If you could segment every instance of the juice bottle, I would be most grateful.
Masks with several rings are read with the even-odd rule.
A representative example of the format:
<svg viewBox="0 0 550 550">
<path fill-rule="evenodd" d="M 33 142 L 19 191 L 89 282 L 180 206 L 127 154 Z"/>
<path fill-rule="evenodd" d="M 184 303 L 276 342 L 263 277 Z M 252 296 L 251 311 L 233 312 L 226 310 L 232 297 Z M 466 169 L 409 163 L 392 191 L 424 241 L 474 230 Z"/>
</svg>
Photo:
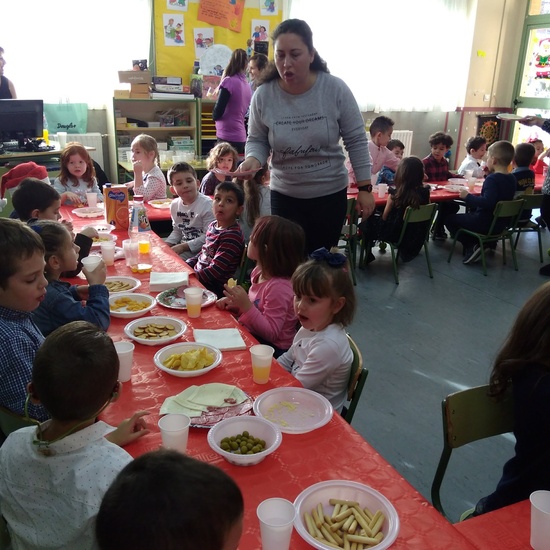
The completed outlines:
<svg viewBox="0 0 550 550">
<path fill-rule="evenodd" d="M 128 198 L 128 188 L 124 185 L 113 185 L 106 183 L 103 188 L 105 207 L 105 218 L 106 222 L 118 229 L 127 229 L 129 221 Z"/>
</svg>

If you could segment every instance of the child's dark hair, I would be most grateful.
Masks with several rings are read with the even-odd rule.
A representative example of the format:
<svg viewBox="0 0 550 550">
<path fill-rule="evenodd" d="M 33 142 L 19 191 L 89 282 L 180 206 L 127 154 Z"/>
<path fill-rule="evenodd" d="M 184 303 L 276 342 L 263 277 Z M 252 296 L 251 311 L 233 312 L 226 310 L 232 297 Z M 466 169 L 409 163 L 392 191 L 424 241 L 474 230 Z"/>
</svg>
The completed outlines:
<svg viewBox="0 0 550 550">
<path fill-rule="evenodd" d="M 40 237 L 44 245 L 44 256 L 46 263 L 46 271 L 50 257 L 57 254 L 62 247 L 66 244 L 66 240 L 68 236 L 72 238 L 71 234 L 65 226 L 57 221 L 49 220 L 36 220 L 29 225 Z"/>
<path fill-rule="evenodd" d="M 231 171 L 234 171 L 237 165 L 238 157 L 238 152 L 233 146 L 226 142 L 218 142 L 210 151 L 208 157 L 206 160 L 206 168 L 210 171 L 217 167 L 220 158 L 229 154 L 233 156 L 233 163 Z"/>
<path fill-rule="evenodd" d="M 392 139 L 388 142 L 387 147 L 387 149 L 391 151 L 392 150 L 396 148 L 405 149 L 405 145 L 400 140 L 396 139 Z"/>
<path fill-rule="evenodd" d="M 64 421 L 86 420 L 92 418 L 108 401 L 116 390 L 119 366 L 119 360 L 112 339 L 101 329 L 87 321 L 73 321 L 58 328 L 48 335 L 36 354 L 33 364 L 32 383 L 38 398 L 54 419 Z"/>
<path fill-rule="evenodd" d="M 493 143 L 489 148 L 488 153 L 493 157 L 498 160 L 498 164 L 502 165 L 507 166 L 511 163 L 513 159 L 515 154 L 515 150 L 513 145 L 509 141 L 505 140 L 501 140 Z"/>
<path fill-rule="evenodd" d="M 120 472 L 104 495 L 96 520 L 96 535 L 100 550 L 148 550 L 155 548 L 166 550 L 219 550 L 225 547 L 225 541 L 232 528 L 243 519 L 244 504 L 242 494 L 235 481 L 219 468 L 172 450 L 157 450 L 142 455 L 133 460 Z M 151 509 L 155 513 L 154 528 L 151 527 Z"/>
<path fill-rule="evenodd" d="M 172 165 L 168 171 L 167 176 L 168 182 L 172 183 L 172 176 L 177 173 L 183 172 L 192 174 L 195 179 L 197 179 L 197 174 L 194 168 L 189 164 L 185 162 L 179 162 Z"/>
<path fill-rule="evenodd" d="M 448 134 L 441 132 L 437 132 L 429 136 L 429 144 L 432 148 L 435 145 L 443 144 L 445 146 L 449 149 L 453 145 L 454 141 L 452 137 Z"/>
<path fill-rule="evenodd" d="M 218 191 L 233 192 L 236 196 L 239 207 L 244 205 L 244 192 L 241 187 L 234 183 L 229 181 L 225 181 L 218 184 L 215 189 L 215 193 Z"/>
<path fill-rule="evenodd" d="M 409 205 L 416 210 L 420 205 L 419 189 L 423 187 L 424 171 L 424 165 L 418 157 L 414 156 L 403 158 L 397 167 L 394 181 L 396 185 L 396 191 L 393 197 L 395 207 L 400 208 L 405 208 Z"/>
<path fill-rule="evenodd" d="M 382 132 L 380 133 L 385 133 L 393 129 L 394 121 L 390 118 L 386 116 L 379 116 L 374 119 L 371 124 L 369 131 L 371 136 L 374 137 L 377 133 Z"/>
<path fill-rule="evenodd" d="M 534 157 L 536 153 L 535 147 L 530 143 L 520 143 L 515 146 L 514 162 L 517 167 L 528 167 L 532 164 Z"/>
<path fill-rule="evenodd" d="M 264 70 L 267 66 L 269 62 L 268 58 L 265 54 L 261 53 L 254 53 L 249 59 L 249 61 L 251 61 L 255 62 L 258 69 L 260 71 Z"/>
<path fill-rule="evenodd" d="M 472 149 L 475 151 L 479 150 L 481 146 L 487 143 L 487 139 L 481 136 L 473 136 L 475 137 L 470 137 L 466 143 L 465 147 L 468 155 L 470 153 Z"/>
<path fill-rule="evenodd" d="M 256 220 L 260 215 L 261 203 L 261 194 L 260 190 L 263 185 L 263 179 L 268 171 L 268 166 L 266 164 L 256 172 L 253 178 L 247 180 L 236 178 L 233 181 L 243 189 L 245 195 L 246 211 L 247 218 L 246 221 L 250 226 L 253 226 Z"/>
<path fill-rule="evenodd" d="M 236 48 L 232 53 L 229 61 L 222 74 L 222 78 L 236 75 L 242 72 L 246 69 L 248 58 L 246 51 L 240 48 Z"/>
<path fill-rule="evenodd" d="M 78 155 L 86 162 L 86 171 L 80 178 L 87 183 L 88 188 L 92 189 L 95 178 L 95 169 L 91 157 L 84 146 L 77 142 L 69 142 L 63 150 L 60 157 L 60 174 L 59 179 L 62 185 L 68 189 L 69 189 L 68 183 L 71 182 L 73 187 L 79 187 L 78 178 L 69 173 L 68 164 L 72 155 Z"/>
<path fill-rule="evenodd" d="M 252 231 L 250 238 L 257 250 L 259 263 L 264 273 L 270 277 L 283 277 L 290 278 L 300 263 L 304 262 L 305 235 L 301 226 L 291 220 L 275 215 L 270 215 L 258 218 Z"/>
<path fill-rule="evenodd" d="M 18 220 L 7 218 L 0 218 L 0 287 L 5 289 L 9 278 L 13 276 L 19 270 L 19 262 L 30 258 L 37 253 L 44 255 L 44 245 L 41 239 L 32 229 L 22 222 Z"/>
<path fill-rule="evenodd" d="M 352 322 L 356 307 L 356 297 L 345 255 L 329 252 L 325 249 L 320 249 L 312 254 L 312 258 L 298 266 L 291 279 L 295 296 L 315 296 L 319 298 L 328 297 L 335 301 L 342 297 L 346 298 L 343 307 L 334 316 L 332 322 L 347 326 Z M 334 267 L 329 263 L 335 263 Z"/>
<path fill-rule="evenodd" d="M 13 193 L 12 198 L 13 205 L 19 217 L 23 221 L 27 221 L 32 217 L 31 215 L 34 210 L 44 211 L 52 205 L 56 201 L 60 200 L 60 195 L 53 186 L 35 178 L 25 178 L 17 187 Z"/>
</svg>

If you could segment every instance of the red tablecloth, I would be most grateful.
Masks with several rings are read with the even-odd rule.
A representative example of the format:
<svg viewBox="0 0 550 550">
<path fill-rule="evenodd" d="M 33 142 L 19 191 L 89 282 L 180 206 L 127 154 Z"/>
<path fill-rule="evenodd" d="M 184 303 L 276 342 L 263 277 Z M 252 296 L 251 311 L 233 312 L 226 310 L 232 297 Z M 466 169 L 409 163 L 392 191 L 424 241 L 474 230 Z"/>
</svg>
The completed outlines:
<svg viewBox="0 0 550 550">
<path fill-rule="evenodd" d="M 251 467 L 239 467 L 230 464 L 210 449 L 206 439 L 206 429 L 191 428 L 188 446 L 188 454 L 198 459 L 217 465 L 234 478 L 242 490 L 245 501 L 244 533 L 239 548 L 243 550 L 256 550 L 260 548 L 259 524 L 255 514 L 256 506 L 267 497 L 280 496 L 293 501 L 302 490 L 319 481 L 334 479 L 353 480 L 367 484 L 384 494 L 396 507 L 401 523 L 400 535 L 392 548 L 405 550 L 448 549 L 458 550 L 473 548 L 466 539 L 449 523 L 387 462 L 350 426 L 336 413 L 327 425 L 310 433 L 299 435 L 284 434 L 281 447 L 261 463 Z M 166 397 L 177 394 L 190 385 L 216 381 L 237 385 L 254 398 L 270 388 L 285 386 L 300 386 L 294 378 L 274 362 L 270 382 L 265 385 L 253 384 L 248 351 L 224 351 L 222 365 L 202 376 L 195 378 L 177 378 L 156 369 L 152 359 L 158 348 L 136 344 L 132 381 L 125 383 L 119 400 L 108 407 L 101 418 L 114 425 L 141 408 L 150 411 L 147 421 L 152 429 L 152 433 L 127 446 L 128 452 L 134 456 L 159 448 L 161 440 L 157 425 L 159 409 Z M 212 306 L 204 308 L 200 319 L 189 319 L 184 311 L 156 306 L 150 314 L 170 315 L 185 321 L 190 326 L 182 339 L 192 340 L 192 328 L 240 327 L 231 315 Z M 164 271 L 189 269 L 158 237 L 153 236 L 153 268 Z M 107 269 L 109 275 L 120 274 L 135 276 L 143 282 L 139 292 L 147 292 L 149 275 L 132 275 L 122 259 Z M 128 320 L 113 318 L 108 332 L 114 340 L 127 339 L 122 331 Z M 310 548 L 294 531 L 290 548 L 298 550 Z M 72 219 L 76 228 L 92 221 L 76 218 L 64 207 L 63 212 L 65 219 Z M 240 326 L 241 334 L 248 346 L 256 341 Z M 197 284 L 192 276 L 191 285 Z M 368 383 L 364 392 L 369 391 Z"/>
<path fill-rule="evenodd" d="M 530 548 L 530 503 L 528 499 L 519 503 L 463 521 L 453 526 L 479 550 L 524 550 Z"/>
</svg>

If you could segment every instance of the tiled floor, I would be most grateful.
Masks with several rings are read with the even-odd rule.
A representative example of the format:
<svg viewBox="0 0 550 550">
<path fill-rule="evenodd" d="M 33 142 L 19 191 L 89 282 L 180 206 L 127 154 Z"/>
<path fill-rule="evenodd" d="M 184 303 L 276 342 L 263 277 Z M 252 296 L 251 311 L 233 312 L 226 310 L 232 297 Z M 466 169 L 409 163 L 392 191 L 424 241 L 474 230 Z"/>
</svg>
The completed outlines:
<svg viewBox="0 0 550 550">
<path fill-rule="evenodd" d="M 424 254 L 407 264 L 400 264 L 400 284 L 396 285 L 393 278 L 390 253 L 381 254 L 375 249 L 376 260 L 365 269 L 357 271 L 358 312 L 349 332 L 360 347 L 370 372 L 352 424 L 410 483 L 429 500 L 431 484 L 442 446 L 441 399 L 448 394 L 464 388 L 487 383 L 492 360 L 505 337 L 519 309 L 535 289 L 549 279 L 538 274 L 539 262 L 536 235 L 528 234 L 521 237 L 518 247 L 519 272 L 514 270 L 508 253 L 508 265 L 502 266 L 501 249 L 488 257 L 488 276 L 483 276 L 480 264 L 464 266 L 459 245 L 450 264 L 446 261 L 452 241 L 429 243 L 435 278 L 429 279 Z M 503 464 L 513 453 L 514 437 L 507 435 L 476 443 L 453 452 L 441 493 L 443 506 L 455 522 L 464 510 L 475 505 L 478 499 L 492 491 L 500 477 Z M 545 253 L 550 244 L 550 232 L 543 231 L 543 249 Z"/>
</svg>

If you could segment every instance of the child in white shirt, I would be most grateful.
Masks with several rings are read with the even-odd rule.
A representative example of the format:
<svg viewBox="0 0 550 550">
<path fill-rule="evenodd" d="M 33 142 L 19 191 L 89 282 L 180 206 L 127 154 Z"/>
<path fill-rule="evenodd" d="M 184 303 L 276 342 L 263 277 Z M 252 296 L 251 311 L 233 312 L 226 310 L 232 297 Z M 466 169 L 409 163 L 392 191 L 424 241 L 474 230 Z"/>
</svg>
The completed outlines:
<svg viewBox="0 0 550 550">
<path fill-rule="evenodd" d="M 466 144 L 467 156 L 462 162 L 458 170 L 458 174 L 464 176 L 466 171 L 471 170 L 473 178 L 482 178 L 486 175 L 484 170 L 480 163 L 487 151 L 486 139 L 480 136 L 476 136 L 468 139 Z"/>
</svg>

